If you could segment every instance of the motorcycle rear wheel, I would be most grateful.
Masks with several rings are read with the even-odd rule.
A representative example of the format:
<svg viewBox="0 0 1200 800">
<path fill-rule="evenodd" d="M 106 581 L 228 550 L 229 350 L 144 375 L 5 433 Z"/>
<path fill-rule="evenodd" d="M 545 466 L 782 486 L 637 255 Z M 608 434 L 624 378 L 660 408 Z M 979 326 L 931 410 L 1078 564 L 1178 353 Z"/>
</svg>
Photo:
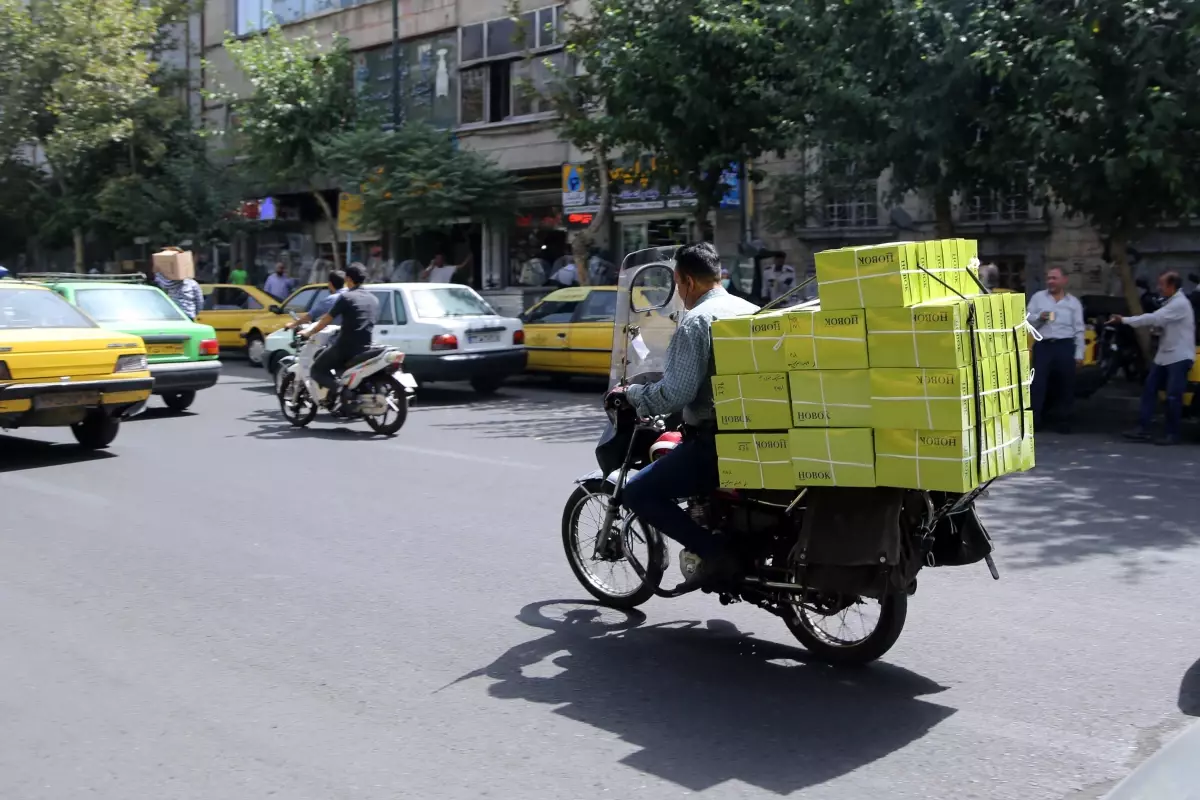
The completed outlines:
<svg viewBox="0 0 1200 800">
<path fill-rule="evenodd" d="M 842 639 L 814 625 L 814 619 L 830 619 L 836 615 L 821 616 L 793 604 L 784 614 L 783 618 L 790 631 L 810 653 L 825 662 L 837 665 L 862 665 L 879 659 L 893 646 L 900 636 L 906 620 L 908 595 L 902 592 L 889 592 L 881 601 L 879 619 L 874 628 L 860 639 Z M 859 599 L 844 611 L 861 603 L 872 601 Z"/>
<path fill-rule="evenodd" d="M 562 539 L 568 562 L 577 579 L 586 590 L 603 605 L 620 609 L 632 609 L 652 598 L 663 577 L 666 559 L 665 548 L 657 534 L 649 531 L 639 521 L 630 526 L 630 535 L 622 547 L 637 546 L 636 557 L 645 569 L 646 575 L 641 579 L 626 557 L 610 561 L 594 559 L 592 555 L 595 543 L 596 535 L 580 537 L 581 518 L 595 527 L 597 536 L 615 487 L 605 481 L 597 479 L 584 482 L 572 493 L 564 509 L 562 524 Z M 632 589 L 621 590 L 605 581 L 593 571 L 594 565 L 606 563 L 623 565 L 637 582 Z"/>
<path fill-rule="evenodd" d="M 289 397 L 293 383 L 296 381 L 296 376 L 291 372 L 284 374 L 278 385 L 277 395 L 282 415 L 292 425 L 296 427 L 304 427 L 311 423 L 318 411 L 316 400 L 311 397 L 306 387 L 300 386 L 295 403 Z"/>
<path fill-rule="evenodd" d="M 379 416 L 364 416 L 367 423 L 375 433 L 386 436 L 393 436 L 402 428 L 406 421 L 408 413 L 408 399 L 404 388 L 396 378 L 389 376 L 371 378 L 374 385 L 366 387 L 366 391 L 386 395 L 389 407 L 395 412 L 395 418 L 389 422 L 389 412 Z"/>
</svg>

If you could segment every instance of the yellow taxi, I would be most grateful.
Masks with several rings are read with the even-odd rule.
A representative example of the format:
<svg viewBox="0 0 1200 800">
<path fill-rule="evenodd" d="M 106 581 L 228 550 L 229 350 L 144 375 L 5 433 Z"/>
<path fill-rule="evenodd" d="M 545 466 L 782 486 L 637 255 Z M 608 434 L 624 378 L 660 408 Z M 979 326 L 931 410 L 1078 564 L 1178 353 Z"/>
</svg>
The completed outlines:
<svg viewBox="0 0 1200 800">
<path fill-rule="evenodd" d="M 555 290 L 520 315 L 525 331 L 525 345 L 528 356 L 526 371 L 566 377 L 573 375 L 607 377 L 613 348 L 617 295 L 617 286 L 582 286 Z"/>
<path fill-rule="evenodd" d="M 255 316 L 243 325 L 239 331 L 240 342 L 238 346 L 244 346 L 249 360 L 255 364 L 260 364 L 263 356 L 265 338 L 271 334 L 283 328 L 291 319 L 290 312 L 300 314 L 309 312 L 312 306 L 329 295 L 329 284 L 309 284 L 296 289 L 284 300 L 274 301 L 267 306 L 267 313 Z"/>
<path fill-rule="evenodd" d="M 254 318 L 262 316 L 273 305 L 280 301 L 255 286 L 232 284 L 202 284 L 201 288 L 205 297 L 203 307 L 196 321 L 210 326 L 215 329 L 219 345 L 222 349 L 240 350 L 246 345 L 240 334 L 243 326 Z"/>
<path fill-rule="evenodd" d="M 148 369 L 145 345 L 140 337 L 105 329 L 46 286 L 5 279 L 0 282 L 0 428 L 70 426 L 78 443 L 88 449 L 106 448 L 116 437 L 121 420 L 141 411 L 151 393 L 154 382 Z"/>
</svg>

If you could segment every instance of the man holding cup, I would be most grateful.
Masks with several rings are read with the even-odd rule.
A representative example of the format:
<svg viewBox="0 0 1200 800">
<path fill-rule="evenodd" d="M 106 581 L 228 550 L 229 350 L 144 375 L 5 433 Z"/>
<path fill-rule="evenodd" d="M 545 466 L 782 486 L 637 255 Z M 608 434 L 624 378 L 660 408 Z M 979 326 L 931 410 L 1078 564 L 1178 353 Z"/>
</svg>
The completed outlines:
<svg viewBox="0 0 1200 800">
<path fill-rule="evenodd" d="M 1034 343 L 1032 363 L 1034 372 L 1031 393 L 1035 430 L 1042 428 L 1044 422 L 1054 419 L 1058 432 L 1069 433 L 1073 405 L 1076 368 L 1082 364 L 1085 351 L 1085 320 L 1082 305 L 1078 299 L 1066 291 L 1067 280 L 1061 268 L 1051 267 L 1046 274 L 1046 289 L 1035 293 L 1028 302 L 1027 319 L 1042 337 Z"/>
</svg>

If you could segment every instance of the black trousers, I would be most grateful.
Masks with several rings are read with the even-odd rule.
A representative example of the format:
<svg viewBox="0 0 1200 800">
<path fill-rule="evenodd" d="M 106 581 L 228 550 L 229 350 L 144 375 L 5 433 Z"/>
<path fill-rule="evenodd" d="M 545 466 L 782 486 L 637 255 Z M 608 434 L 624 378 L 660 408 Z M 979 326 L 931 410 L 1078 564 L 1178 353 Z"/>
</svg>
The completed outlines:
<svg viewBox="0 0 1200 800">
<path fill-rule="evenodd" d="M 1059 425 L 1070 426 L 1073 406 L 1076 370 L 1075 355 L 1075 341 L 1071 339 L 1056 339 L 1035 342 L 1033 351 L 1032 364 L 1034 372 L 1031 394 L 1035 428 L 1041 427 L 1043 423 L 1052 420 Z"/>
<path fill-rule="evenodd" d="M 324 351 L 314 360 L 312 371 L 312 377 L 319 386 L 331 391 L 335 389 L 337 377 L 347 363 L 364 349 L 343 346 L 336 342 Z"/>
</svg>

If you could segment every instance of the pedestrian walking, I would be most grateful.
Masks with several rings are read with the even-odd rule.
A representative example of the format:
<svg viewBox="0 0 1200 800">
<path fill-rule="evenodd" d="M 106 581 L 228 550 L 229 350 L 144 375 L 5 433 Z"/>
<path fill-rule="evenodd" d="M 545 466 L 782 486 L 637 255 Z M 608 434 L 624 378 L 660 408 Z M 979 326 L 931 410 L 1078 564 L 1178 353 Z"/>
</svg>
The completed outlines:
<svg viewBox="0 0 1200 800">
<path fill-rule="evenodd" d="M 1160 332 L 1158 348 L 1143 390 L 1140 406 L 1139 428 L 1125 433 L 1126 438 L 1138 441 L 1153 441 L 1160 445 L 1174 445 L 1179 443 L 1183 398 L 1188 376 L 1196 356 L 1195 318 L 1191 302 L 1181 293 L 1182 281 L 1177 272 L 1167 272 L 1160 276 L 1158 282 L 1160 294 L 1165 300 L 1161 307 L 1150 313 L 1126 317 L 1115 315 L 1108 321 L 1113 324 L 1125 324 L 1135 328 L 1159 328 Z M 1158 393 L 1166 388 L 1165 435 L 1157 440 L 1152 437 L 1152 422 L 1158 403 Z"/>
<path fill-rule="evenodd" d="M 1033 381 L 1031 392 L 1035 429 L 1041 429 L 1045 423 L 1053 421 L 1059 433 L 1069 433 L 1073 406 L 1076 369 L 1082 364 L 1085 350 L 1085 321 L 1083 307 L 1077 298 L 1066 291 L 1067 279 L 1061 268 L 1053 267 L 1046 272 L 1046 289 L 1036 293 L 1030 298 L 1027 308 L 1027 319 L 1041 335 L 1040 341 L 1035 342 L 1033 350 Z"/>
</svg>

